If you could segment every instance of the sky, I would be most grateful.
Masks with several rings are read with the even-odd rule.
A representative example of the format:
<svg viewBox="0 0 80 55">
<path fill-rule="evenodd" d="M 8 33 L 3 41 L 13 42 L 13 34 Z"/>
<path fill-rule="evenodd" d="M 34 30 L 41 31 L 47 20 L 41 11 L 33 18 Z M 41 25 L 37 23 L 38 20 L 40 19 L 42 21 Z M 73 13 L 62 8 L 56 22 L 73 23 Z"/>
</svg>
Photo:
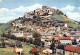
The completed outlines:
<svg viewBox="0 0 80 55">
<path fill-rule="evenodd" d="M 70 18 L 77 21 L 80 21 L 80 0 L 0 0 L 0 23 L 5 23 L 9 21 L 13 20 L 19 17 L 22 17 L 23 16 L 25 12 L 29 12 L 38 8 L 41 8 L 42 6 L 46 6 L 61 10 L 64 14 L 65 14 Z"/>
</svg>

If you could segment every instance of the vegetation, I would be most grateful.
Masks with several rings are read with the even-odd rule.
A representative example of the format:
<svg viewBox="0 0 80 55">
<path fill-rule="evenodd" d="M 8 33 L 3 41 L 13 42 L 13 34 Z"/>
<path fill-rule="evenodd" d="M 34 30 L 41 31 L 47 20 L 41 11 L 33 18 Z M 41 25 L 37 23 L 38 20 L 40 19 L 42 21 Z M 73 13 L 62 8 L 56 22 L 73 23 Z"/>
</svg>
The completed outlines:
<svg viewBox="0 0 80 55">
<path fill-rule="evenodd" d="M 53 41 L 51 45 L 50 46 L 50 50 L 51 48 L 54 54 L 54 48 L 55 50 L 54 46 L 55 48 L 55 43 Z"/>
<path fill-rule="evenodd" d="M 35 32 L 31 35 L 33 35 L 33 38 L 40 38 L 41 36 L 39 33 Z"/>
<path fill-rule="evenodd" d="M 29 39 L 30 44 L 33 44 L 33 40 L 34 39 L 30 38 Z"/>
<path fill-rule="evenodd" d="M 0 39 L 0 47 L 4 48 L 5 46 L 5 44 L 4 39 Z"/>
<path fill-rule="evenodd" d="M 3 33 L 1 36 L 4 37 L 11 39 L 18 40 L 19 41 L 26 42 L 26 38 L 21 37 L 17 37 L 8 33 L 8 34 Z"/>
<path fill-rule="evenodd" d="M 36 48 L 32 48 L 29 52 L 30 54 L 39 55 L 40 50 Z"/>
<path fill-rule="evenodd" d="M 73 21 L 67 17 L 63 15 L 56 15 L 52 17 L 54 21 L 55 20 L 56 22 L 56 20 L 61 21 Z"/>
<path fill-rule="evenodd" d="M 41 44 L 40 45 L 41 41 L 41 38 L 40 40 L 41 35 L 39 33 L 35 32 L 33 34 L 33 38 L 35 38 L 34 43 L 34 45 L 36 45 L 40 46 Z"/>
<path fill-rule="evenodd" d="M 0 55 L 15 55 L 17 54 L 13 52 L 13 48 L 11 47 L 8 47 L 4 48 L 0 48 Z M 32 46 L 28 45 L 23 45 L 24 54 L 27 55 L 32 55 L 30 54 L 29 53 L 29 52 L 32 48 Z M 42 48 L 41 48 L 42 50 L 44 49 Z M 41 53 L 39 54 L 41 55 Z"/>
<path fill-rule="evenodd" d="M 45 43 L 43 41 L 42 40 L 41 44 L 43 48 Z"/>
<path fill-rule="evenodd" d="M 73 45 L 77 45 L 77 43 L 75 39 L 72 43 Z"/>
<path fill-rule="evenodd" d="M 11 24 L 2 24 L 4 25 L 0 25 L 0 31 L 2 31 L 2 32 L 6 30 L 10 27 L 11 27 Z"/>
</svg>

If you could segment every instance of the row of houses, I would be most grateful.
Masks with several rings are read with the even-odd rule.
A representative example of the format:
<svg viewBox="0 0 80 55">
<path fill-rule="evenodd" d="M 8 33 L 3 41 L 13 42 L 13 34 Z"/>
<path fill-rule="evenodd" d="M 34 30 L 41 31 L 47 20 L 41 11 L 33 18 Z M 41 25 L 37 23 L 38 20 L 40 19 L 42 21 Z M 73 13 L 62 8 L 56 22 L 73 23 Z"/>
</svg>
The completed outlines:
<svg viewBox="0 0 80 55">
<path fill-rule="evenodd" d="M 59 45 L 56 50 L 56 54 L 60 53 L 64 55 L 80 55 L 80 47 L 69 45 L 63 46 L 65 45 Z"/>
<path fill-rule="evenodd" d="M 59 32 L 58 35 L 61 31 L 61 27 L 58 27 L 52 26 L 45 28 L 47 27 L 35 26 L 37 25 L 32 25 L 31 28 L 32 31 L 35 31 L 41 33 L 39 34 L 46 33 L 50 33 L 51 34 L 52 33 Z M 66 24 L 62 27 L 67 27 L 67 24 Z M 61 32 L 64 33 L 66 32 Z M 30 26 L 30 25 L 29 24 L 29 26 Z"/>
<path fill-rule="evenodd" d="M 44 41 L 48 46 L 49 45 L 53 42 L 51 42 L 53 38 L 54 38 L 56 42 L 60 42 L 62 44 L 71 44 L 73 40 L 74 42 L 75 38 L 78 43 L 80 39 L 80 35 L 69 35 L 68 37 L 62 36 L 60 37 L 59 35 L 55 35 L 48 33 L 44 33 L 40 35 L 42 35 L 41 41 Z M 10 34 L 16 35 L 14 36 L 18 37 L 31 38 L 33 38 L 32 33 L 26 33 L 22 31 L 14 31 Z M 49 43 L 50 44 L 48 44 L 48 43 Z"/>
</svg>

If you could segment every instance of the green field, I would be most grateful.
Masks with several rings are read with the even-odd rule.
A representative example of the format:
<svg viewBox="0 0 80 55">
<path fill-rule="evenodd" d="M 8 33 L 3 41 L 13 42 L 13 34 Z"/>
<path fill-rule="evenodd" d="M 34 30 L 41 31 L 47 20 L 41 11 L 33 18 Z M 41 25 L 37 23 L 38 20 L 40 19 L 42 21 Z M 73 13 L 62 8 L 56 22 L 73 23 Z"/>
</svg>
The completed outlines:
<svg viewBox="0 0 80 55">
<path fill-rule="evenodd" d="M 13 48 L 9 47 L 5 48 L 0 48 L 0 55 L 17 55 L 13 52 Z"/>
<path fill-rule="evenodd" d="M 13 48 L 11 47 L 8 47 L 4 48 L 0 48 L 0 55 L 15 55 L 17 54 L 13 52 Z M 32 55 L 28 53 L 32 48 L 32 45 L 23 45 L 23 50 L 25 54 L 26 55 Z M 40 47 L 37 47 L 41 49 L 41 51 L 44 49 Z M 40 51 L 40 55 L 43 55 L 41 53 Z"/>
</svg>

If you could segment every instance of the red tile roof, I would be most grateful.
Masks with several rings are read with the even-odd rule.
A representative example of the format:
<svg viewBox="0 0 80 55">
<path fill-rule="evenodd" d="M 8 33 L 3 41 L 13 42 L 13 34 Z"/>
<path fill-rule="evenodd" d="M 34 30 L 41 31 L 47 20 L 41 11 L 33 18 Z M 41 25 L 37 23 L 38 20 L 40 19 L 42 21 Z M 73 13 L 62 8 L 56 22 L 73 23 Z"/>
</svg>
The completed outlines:
<svg viewBox="0 0 80 55">
<path fill-rule="evenodd" d="M 55 37 L 55 40 L 59 40 L 59 38 L 57 37 Z"/>
<path fill-rule="evenodd" d="M 70 37 L 80 37 L 80 35 L 67 35 Z"/>
<path fill-rule="evenodd" d="M 55 37 L 55 40 L 71 40 L 71 38 L 69 37 Z"/>
<path fill-rule="evenodd" d="M 48 39 L 46 39 L 44 40 L 51 41 L 52 41 L 52 38 Z"/>
<path fill-rule="evenodd" d="M 68 37 L 60 37 L 59 40 L 70 40 L 72 38 Z"/>
<path fill-rule="evenodd" d="M 80 53 L 80 47 L 75 51 L 78 53 Z"/>
<path fill-rule="evenodd" d="M 71 39 L 71 41 L 74 41 L 76 39 Z"/>
<path fill-rule="evenodd" d="M 65 50 L 74 52 L 79 53 L 80 53 L 80 47 L 78 47 L 67 45 L 68 46 L 64 47 Z"/>
</svg>

